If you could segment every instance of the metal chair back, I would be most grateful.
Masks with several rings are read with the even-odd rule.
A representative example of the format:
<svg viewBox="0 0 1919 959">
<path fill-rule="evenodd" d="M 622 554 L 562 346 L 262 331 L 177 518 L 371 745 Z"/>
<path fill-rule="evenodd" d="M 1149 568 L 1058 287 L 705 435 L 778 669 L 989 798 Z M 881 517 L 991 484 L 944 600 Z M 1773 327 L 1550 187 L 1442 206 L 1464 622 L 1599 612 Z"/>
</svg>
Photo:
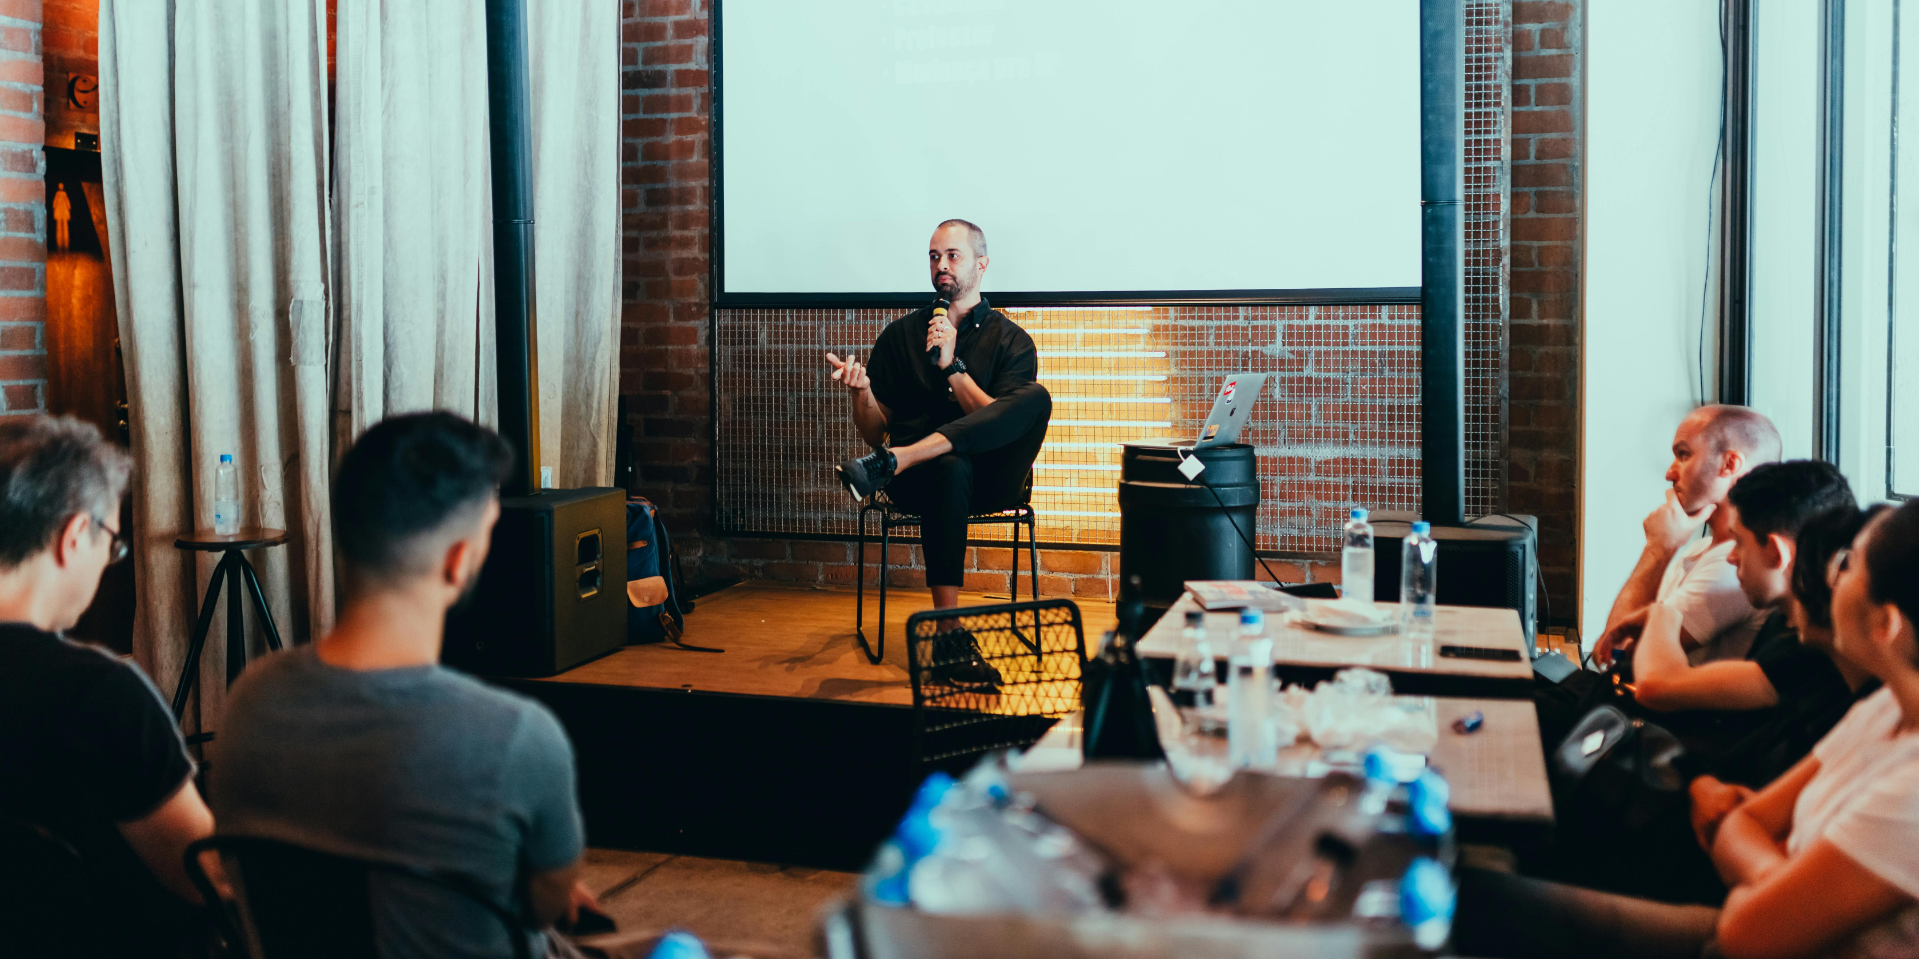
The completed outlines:
<svg viewBox="0 0 1919 959">
<path fill-rule="evenodd" d="M 1068 599 L 1045 600 L 916 612 L 908 619 L 907 628 L 915 718 L 914 756 L 923 767 L 962 768 L 978 756 L 997 749 L 1031 746 L 1060 718 L 1080 708 L 1082 675 L 1087 652 L 1079 607 Z M 946 668 L 971 655 L 969 646 L 939 637 L 955 627 L 969 632 L 980 660 L 1000 674 L 997 688 L 953 681 Z"/>
<path fill-rule="evenodd" d="M 191 844 L 185 854 L 186 870 L 208 903 L 221 901 L 201 862 L 202 853 L 216 852 L 239 900 L 219 911 L 228 928 L 223 930 L 229 942 L 252 959 L 373 959 L 379 954 L 374 875 L 382 874 L 453 892 L 491 913 L 510 942 L 513 959 L 531 959 L 530 928 L 518 912 L 496 902 L 469 877 L 425 871 L 389 862 L 358 859 L 258 837 L 214 836 Z"/>
</svg>

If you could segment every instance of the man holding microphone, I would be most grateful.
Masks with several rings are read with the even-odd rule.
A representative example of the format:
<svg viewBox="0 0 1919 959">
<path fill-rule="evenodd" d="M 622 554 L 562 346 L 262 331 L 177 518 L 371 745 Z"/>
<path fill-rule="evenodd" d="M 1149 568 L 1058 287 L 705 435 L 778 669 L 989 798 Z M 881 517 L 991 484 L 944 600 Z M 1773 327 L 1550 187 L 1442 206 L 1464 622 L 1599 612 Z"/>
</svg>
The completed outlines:
<svg viewBox="0 0 1919 959">
<path fill-rule="evenodd" d="M 889 322 L 876 341 L 867 364 L 827 353 L 834 380 L 850 392 L 854 424 L 873 452 L 847 460 L 835 469 L 839 480 L 858 501 L 883 488 L 896 504 L 920 516 L 927 579 L 935 608 L 956 608 L 961 583 L 968 515 L 1007 508 L 1020 501 L 1029 471 L 1044 439 L 1051 411 L 1051 396 L 1037 381 L 1037 352 L 1031 336 L 987 303 L 979 291 L 989 260 L 983 231 L 969 221 L 954 219 L 940 223 L 929 244 L 928 263 L 938 302 Z M 997 684 L 997 673 L 975 657 L 975 669 L 954 668 L 953 678 Z"/>
</svg>

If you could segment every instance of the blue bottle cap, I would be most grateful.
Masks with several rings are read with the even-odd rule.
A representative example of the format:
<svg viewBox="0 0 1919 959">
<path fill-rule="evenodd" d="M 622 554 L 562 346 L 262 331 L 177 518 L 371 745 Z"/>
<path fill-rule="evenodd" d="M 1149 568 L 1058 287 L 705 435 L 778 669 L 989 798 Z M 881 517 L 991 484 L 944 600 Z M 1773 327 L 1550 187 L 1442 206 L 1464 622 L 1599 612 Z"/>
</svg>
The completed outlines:
<svg viewBox="0 0 1919 959">
<path fill-rule="evenodd" d="M 1350 511 L 1350 518 L 1354 520 L 1365 520 L 1368 516 L 1368 512 L 1365 508 L 1353 507 Z"/>
<path fill-rule="evenodd" d="M 1241 608 L 1239 619 L 1242 626 L 1251 625 L 1263 626 L 1263 610 L 1253 607 Z"/>
<path fill-rule="evenodd" d="M 224 464 L 232 462 L 232 454 L 221 454 L 219 461 Z"/>
<path fill-rule="evenodd" d="M 1413 521 L 1411 528 L 1413 533 L 1422 535 L 1426 535 L 1430 533 L 1430 523 L 1426 521 Z"/>
<path fill-rule="evenodd" d="M 1429 768 L 1421 772 L 1408 786 L 1408 800 L 1410 824 L 1414 832 L 1429 836 L 1441 836 L 1451 829 L 1452 821 L 1449 810 L 1450 788 L 1446 780 L 1436 772 Z"/>
</svg>

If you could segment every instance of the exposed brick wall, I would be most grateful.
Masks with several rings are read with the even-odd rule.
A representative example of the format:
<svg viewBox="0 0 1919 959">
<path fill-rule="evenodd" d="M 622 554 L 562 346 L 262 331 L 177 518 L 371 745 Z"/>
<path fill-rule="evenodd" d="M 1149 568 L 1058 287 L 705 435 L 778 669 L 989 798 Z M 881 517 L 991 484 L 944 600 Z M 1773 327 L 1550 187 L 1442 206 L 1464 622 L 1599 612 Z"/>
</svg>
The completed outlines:
<svg viewBox="0 0 1919 959">
<path fill-rule="evenodd" d="M 0 415 L 43 410 L 46 402 L 45 299 L 45 194 L 42 146 L 44 141 L 41 0 L 0 0 Z"/>
<path fill-rule="evenodd" d="M 1513 5 L 1512 51 L 1511 198 L 1508 495 L 1512 510 L 1539 515 L 1541 525 L 1541 558 L 1555 621 L 1571 622 L 1575 614 L 1578 343 L 1579 119 L 1580 0 L 1518 0 Z"/>
<path fill-rule="evenodd" d="M 713 472 L 708 239 L 710 200 L 710 0 L 624 0 L 624 273 L 621 383 L 637 466 L 635 488 L 662 506 L 684 557 L 701 578 L 762 577 L 804 582 L 852 583 L 852 545 L 844 542 L 717 536 L 711 526 Z M 1042 592 L 1107 597 L 1117 570 L 1116 554 L 1048 550 L 1042 558 Z M 1554 572 L 1570 585 L 1571 488 L 1551 492 L 1568 506 L 1562 516 L 1544 508 Z M 1003 591 L 1004 549 L 979 548 L 968 551 L 967 586 Z M 1336 564 L 1269 561 L 1280 578 L 1293 581 L 1338 579 Z M 893 576 L 898 585 L 921 583 L 917 546 L 898 546 L 894 557 L 907 565 Z M 1515 314 L 1535 324 L 1543 309 L 1562 309 L 1570 322 L 1570 295 L 1559 307 L 1540 308 L 1537 295 L 1515 293 Z M 1551 480 L 1541 478 L 1532 453 L 1512 481 L 1533 493 Z M 1347 496 L 1354 480 L 1403 478 L 1388 473 L 1329 477 Z M 1535 403 L 1529 394 L 1515 393 L 1513 405 L 1532 417 Z M 1534 240 L 1527 240 L 1524 264 L 1515 259 L 1514 270 L 1534 268 Z M 1515 332 L 1514 348 L 1536 349 L 1525 334 Z M 1529 419 L 1515 422 L 1515 434 L 1539 428 Z M 1298 361 L 1318 370 L 1325 364 L 1302 355 Z M 1514 508 L 1531 508 L 1539 497 L 1514 502 Z M 1294 486 L 1315 480 L 1302 472 Z M 1379 469 L 1371 459 L 1355 468 Z M 1345 461 L 1334 459 L 1325 468 L 1336 469 Z"/>
</svg>

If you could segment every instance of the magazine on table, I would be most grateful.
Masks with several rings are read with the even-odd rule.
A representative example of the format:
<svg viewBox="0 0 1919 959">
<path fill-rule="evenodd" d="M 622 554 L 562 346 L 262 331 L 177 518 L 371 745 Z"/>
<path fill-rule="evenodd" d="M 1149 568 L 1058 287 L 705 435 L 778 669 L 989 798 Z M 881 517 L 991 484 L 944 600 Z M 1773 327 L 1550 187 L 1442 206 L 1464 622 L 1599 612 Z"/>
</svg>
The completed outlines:
<svg viewBox="0 0 1919 959">
<path fill-rule="evenodd" d="M 1208 611 L 1224 611 L 1251 607 L 1270 612 L 1283 612 L 1301 609 L 1305 604 L 1298 598 L 1279 591 L 1273 584 L 1261 581 L 1187 581 L 1184 585 L 1202 608 Z"/>
</svg>

